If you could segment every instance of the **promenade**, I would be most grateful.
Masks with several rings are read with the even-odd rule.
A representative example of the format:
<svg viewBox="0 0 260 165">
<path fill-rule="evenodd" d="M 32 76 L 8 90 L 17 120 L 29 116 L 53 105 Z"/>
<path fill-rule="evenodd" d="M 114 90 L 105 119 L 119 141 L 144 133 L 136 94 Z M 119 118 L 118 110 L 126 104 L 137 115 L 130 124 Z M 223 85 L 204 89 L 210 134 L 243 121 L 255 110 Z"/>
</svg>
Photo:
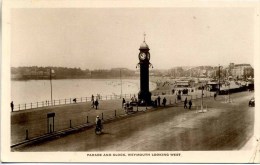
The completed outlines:
<svg viewBox="0 0 260 165">
<path fill-rule="evenodd" d="M 96 116 L 99 115 L 103 120 L 116 118 L 127 115 L 122 107 L 122 99 L 116 99 L 112 100 L 99 100 L 99 106 L 97 110 L 91 106 L 91 102 L 76 103 L 63 105 L 51 106 L 32 109 L 28 110 L 12 112 L 11 115 L 11 145 L 17 144 L 26 140 L 26 138 L 30 139 L 44 135 L 49 134 L 48 131 L 50 129 L 50 125 L 47 124 L 47 113 L 55 113 L 54 124 L 54 131 L 60 131 L 72 128 L 81 125 L 92 125 L 95 121 Z M 177 106 L 178 102 L 175 95 L 161 95 L 161 102 L 165 96 L 167 100 L 167 106 Z M 199 99 L 201 96 L 201 91 L 197 91 L 188 96 L 184 95 L 181 97 L 183 101 L 186 97 L 189 99 Z M 145 111 L 146 109 L 150 109 L 153 107 L 134 107 L 134 111 Z M 212 97 L 214 93 L 205 92 L 204 97 Z M 157 96 L 152 96 L 152 100 L 156 100 Z M 126 101 L 130 101 L 129 97 Z"/>
<path fill-rule="evenodd" d="M 192 110 L 183 109 L 183 103 L 181 102 L 170 106 L 147 110 L 146 112 L 140 111 L 121 120 L 113 120 L 113 122 L 105 123 L 104 128 L 104 134 L 100 136 L 95 135 L 92 128 L 84 131 L 80 131 L 69 135 L 37 143 L 37 145 L 31 144 L 12 149 L 14 151 L 193 151 L 216 150 L 240 150 L 252 136 L 254 131 L 254 107 L 248 107 L 248 100 L 255 95 L 253 92 L 241 92 L 232 94 L 232 103 L 225 102 L 225 96 L 218 96 L 216 100 L 212 97 L 205 98 L 204 103 L 207 107 L 208 111 L 201 113 L 197 106 L 201 104 L 201 99 L 194 100 Z"/>
</svg>

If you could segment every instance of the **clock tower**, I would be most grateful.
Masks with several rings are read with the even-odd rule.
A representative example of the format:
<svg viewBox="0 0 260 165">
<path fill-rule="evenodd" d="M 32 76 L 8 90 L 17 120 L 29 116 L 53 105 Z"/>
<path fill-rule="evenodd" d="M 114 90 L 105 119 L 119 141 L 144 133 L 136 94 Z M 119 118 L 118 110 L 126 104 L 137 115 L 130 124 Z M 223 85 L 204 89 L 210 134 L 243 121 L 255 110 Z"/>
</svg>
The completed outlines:
<svg viewBox="0 0 260 165">
<path fill-rule="evenodd" d="M 151 66 L 150 59 L 149 46 L 146 44 L 145 39 L 145 33 L 144 36 L 144 40 L 139 49 L 140 50 L 139 55 L 139 62 L 138 64 L 140 68 L 140 90 L 138 94 L 139 105 L 140 104 L 147 105 L 151 105 L 151 92 L 149 92 L 149 67 Z"/>
</svg>

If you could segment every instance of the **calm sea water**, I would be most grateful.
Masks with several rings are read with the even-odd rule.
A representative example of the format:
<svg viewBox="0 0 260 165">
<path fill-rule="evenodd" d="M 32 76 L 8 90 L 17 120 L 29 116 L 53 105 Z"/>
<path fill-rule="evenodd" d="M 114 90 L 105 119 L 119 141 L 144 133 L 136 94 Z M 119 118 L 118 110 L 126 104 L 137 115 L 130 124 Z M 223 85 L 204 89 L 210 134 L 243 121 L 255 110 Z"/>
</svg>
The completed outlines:
<svg viewBox="0 0 260 165">
<path fill-rule="evenodd" d="M 119 79 L 64 79 L 62 80 L 52 80 L 52 87 L 53 99 L 57 100 L 60 99 L 70 98 L 91 97 L 92 93 L 94 95 L 100 94 L 101 96 L 110 95 L 121 95 L 121 80 Z M 51 89 L 49 80 L 30 80 L 28 81 L 11 81 L 11 98 L 15 104 L 21 104 L 42 101 L 51 100 Z M 134 94 L 139 92 L 140 84 L 140 80 L 126 79 L 122 79 L 122 94 Z M 156 86 L 154 83 L 150 83 L 150 91 L 156 88 Z"/>
</svg>

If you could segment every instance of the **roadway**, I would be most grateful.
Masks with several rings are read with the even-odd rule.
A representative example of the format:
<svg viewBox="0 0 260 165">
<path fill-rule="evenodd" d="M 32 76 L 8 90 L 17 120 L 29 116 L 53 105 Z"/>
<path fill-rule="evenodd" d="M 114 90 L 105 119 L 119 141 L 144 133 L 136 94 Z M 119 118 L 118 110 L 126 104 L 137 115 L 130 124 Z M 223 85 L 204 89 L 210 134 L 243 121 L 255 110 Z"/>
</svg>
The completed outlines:
<svg viewBox="0 0 260 165">
<path fill-rule="evenodd" d="M 208 111 L 204 113 L 199 113 L 196 106 L 200 105 L 200 99 L 193 102 L 194 107 L 190 110 L 184 109 L 182 103 L 177 106 L 148 111 L 143 113 L 126 118 L 113 121 L 104 125 L 104 133 L 101 135 L 95 135 L 93 128 L 48 141 L 24 146 L 13 149 L 13 151 L 100 151 L 193 151 L 216 150 L 240 150 L 253 134 L 254 126 L 254 107 L 248 107 L 248 100 L 255 94 L 248 92 L 243 92 L 230 95 L 233 103 L 225 103 L 224 96 L 218 96 L 216 101 L 212 98 L 204 99 L 204 104 L 208 106 Z"/>
</svg>

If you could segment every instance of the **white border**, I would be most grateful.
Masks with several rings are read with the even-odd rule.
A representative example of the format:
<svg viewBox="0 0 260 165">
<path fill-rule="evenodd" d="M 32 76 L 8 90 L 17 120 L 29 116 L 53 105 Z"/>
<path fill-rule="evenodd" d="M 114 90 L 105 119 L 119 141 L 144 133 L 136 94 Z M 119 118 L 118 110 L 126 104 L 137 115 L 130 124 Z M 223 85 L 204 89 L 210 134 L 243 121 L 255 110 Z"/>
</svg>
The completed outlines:
<svg viewBox="0 0 260 165">
<path fill-rule="evenodd" d="M 260 44 L 259 39 L 260 34 L 259 19 L 259 8 L 260 4 L 259 1 L 193 1 L 189 0 L 181 1 L 173 1 L 169 0 L 159 1 L 155 0 L 143 1 L 131 0 L 119 1 L 115 0 L 103 1 L 77 0 L 78 1 L 60 0 L 6 0 L 2 2 L 3 10 L 2 28 L 3 45 L 2 49 L 1 98 L 1 156 L 3 162 L 104 162 L 114 162 L 122 162 L 169 163 L 231 163 L 248 163 L 252 162 L 252 157 L 256 150 L 244 151 L 211 151 L 189 152 L 172 152 L 175 153 L 181 153 L 181 157 L 101 157 L 90 157 L 86 156 L 86 152 L 29 152 L 31 153 L 23 152 L 10 152 L 10 113 L 9 109 L 10 91 L 10 37 L 10 13 L 12 8 L 120 8 L 140 8 L 165 7 L 169 8 L 184 7 L 198 7 L 202 8 L 207 7 L 251 7 L 255 9 L 255 39 L 254 44 L 255 49 L 254 58 L 255 80 L 255 95 L 256 99 L 255 116 L 255 134 L 252 138 L 252 143 L 256 144 L 256 139 L 259 139 L 260 131 L 259 127 L 260 125 L 260 117 L 259 106 L 260 101 L 258 92 L 260 84 L 259 77 L 260 72 L 259 64 L 260 60 L 259 55 L 259 48 Z M 141 152 L 144 153 L 154 153 L 152 152 Z M 255 161 L 260 162 L 259 158 Z M 170 152 L 161 152 L 165 154 Z M 108 152 L 111 153 L 119 153 L 117 152 Z M 139 152 L 130 152 L 133 153 L 141 153 Z"/>
</svg>

